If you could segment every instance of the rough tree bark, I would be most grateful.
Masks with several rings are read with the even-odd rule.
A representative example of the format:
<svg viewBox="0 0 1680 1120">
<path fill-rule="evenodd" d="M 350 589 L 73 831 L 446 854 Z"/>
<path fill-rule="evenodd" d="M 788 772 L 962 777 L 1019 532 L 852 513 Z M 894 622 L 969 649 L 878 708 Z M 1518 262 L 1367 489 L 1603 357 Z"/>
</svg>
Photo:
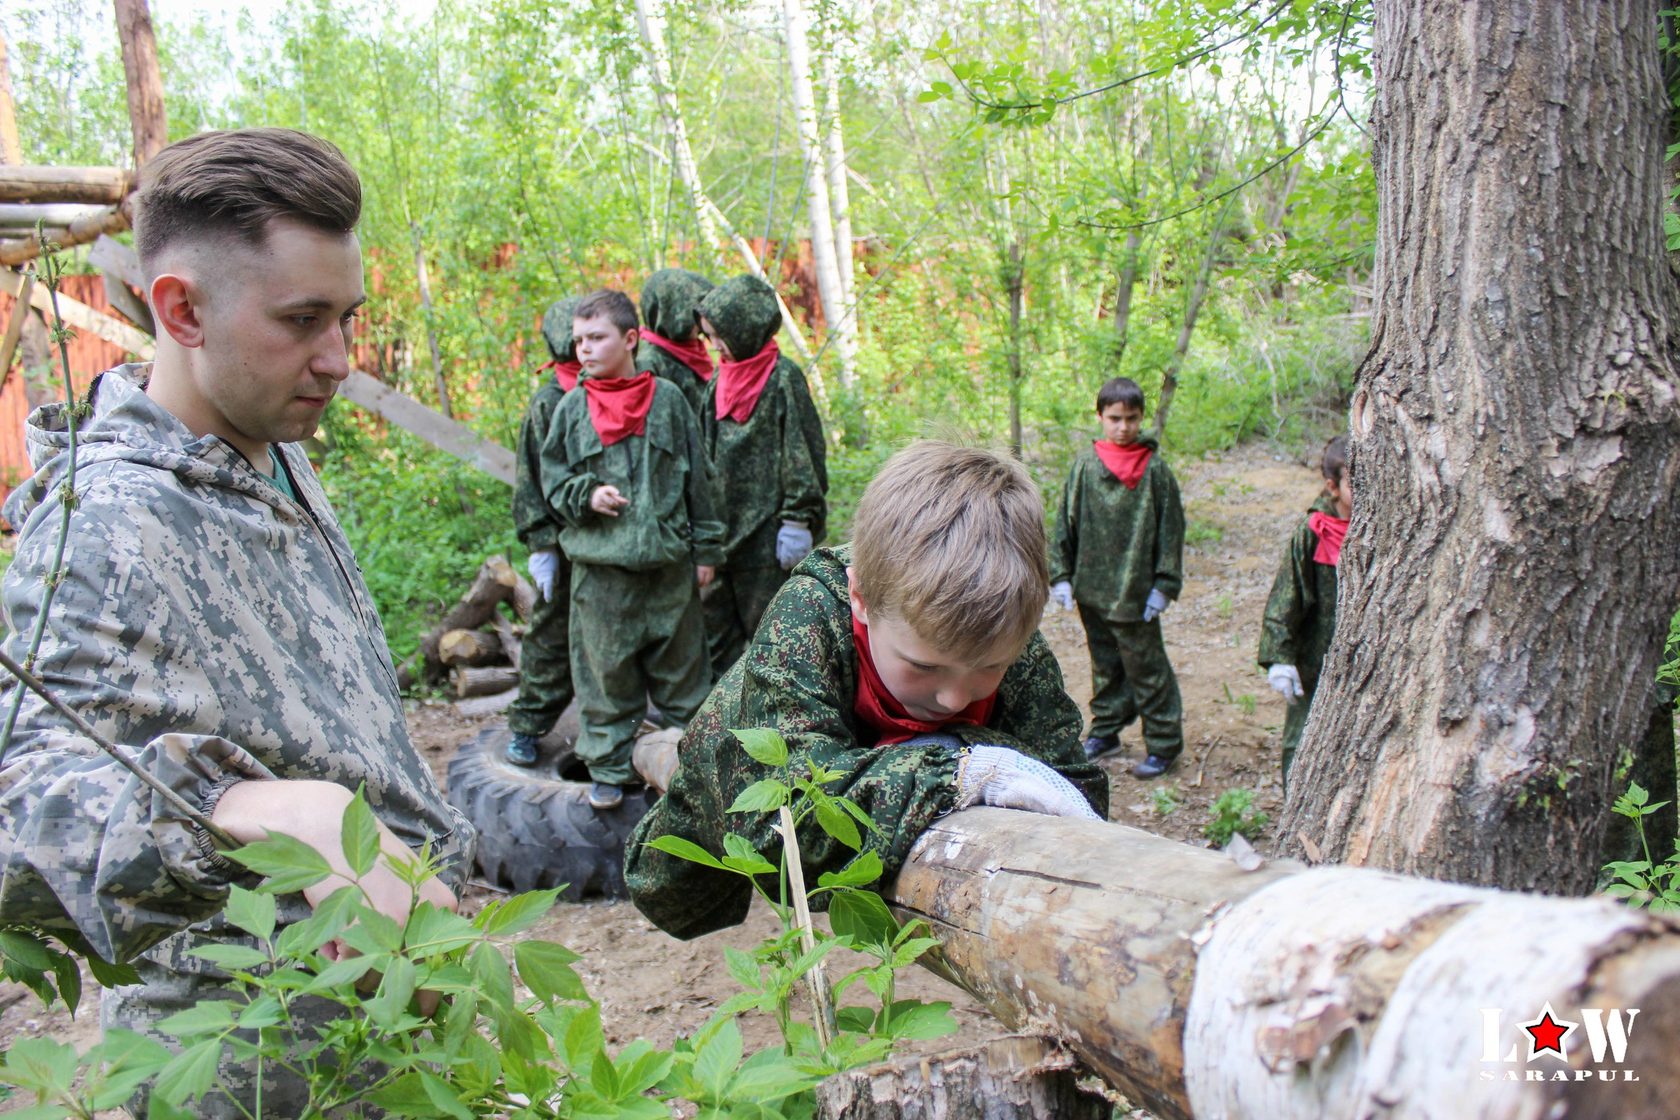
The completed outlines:
<svg viewBox="0 0 1680 1120">
<path fill-rule="evenodd" d="M 162 81 L 153 26 L 146 0 L 113 0 L 124 68 L 135 166 L 142 167 L 148 159 L 169 142 Z"/>
<path fill-rule="evenodd" d="M 1374 155 L 1379 193 L 1374 343 L 1360 370 L 1352 410 L 1355 515 L 1342 560 L 1338 630 L 1297 761 L 1280 836 L 1309 838 L 1331 859 L 1514 888 L 1576 893 L 1592 887 L 1619 755 L 1641 742 L 1654 673 L 1680 582 L 1680 449 L 1675 346 L 1676 294 L 1662 248 L 1666 96 L 1660 78 L 1655 7 L 1630 0 L 1380 0 L 1375 7 Z"/>
</svg>

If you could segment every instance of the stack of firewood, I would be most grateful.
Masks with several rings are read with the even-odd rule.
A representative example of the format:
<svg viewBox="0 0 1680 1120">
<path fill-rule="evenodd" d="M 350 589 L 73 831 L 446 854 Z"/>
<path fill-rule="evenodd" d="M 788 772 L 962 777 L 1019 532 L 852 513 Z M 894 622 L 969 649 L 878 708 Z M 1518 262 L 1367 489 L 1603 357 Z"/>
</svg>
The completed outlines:
<svg viewBox="0 0 1680 1120">
<path fill-rule="evenodd" d="M 486 559 L 466 593 L 421 640 L 418 651 L 399 669 L 399 683 L 405 690 L 417 683 L 443 685 L 446 681 L 459 699 L 483 698 L 472 705 L 486 713 L 500 710 L 510 704 L 517 693 L 522 635 L 538 597 L 534 586 L 516 571 L 505 556 L 495 555 Z M 513 618 L 499 608 L 502 603 L 510 604 Z"/>
</svg>

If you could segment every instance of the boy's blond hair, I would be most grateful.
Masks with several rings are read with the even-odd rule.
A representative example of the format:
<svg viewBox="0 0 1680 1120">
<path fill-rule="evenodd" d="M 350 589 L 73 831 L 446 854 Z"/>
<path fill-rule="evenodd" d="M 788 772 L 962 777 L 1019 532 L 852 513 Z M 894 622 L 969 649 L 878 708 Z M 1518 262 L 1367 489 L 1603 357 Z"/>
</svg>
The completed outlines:
<svg viewBox="0 0 1680 1120">
<path fill-rule="evenodd" d="M 1023 647 L 1041 620 L 1049 585 L 1042 498 L 1022 464 L 1001 453 L 932 440 L 917 442 L 890 458 L 864 491 L 855 516 L 852 569 L 857 595 L 869 609 L 903 619 L 924 642 L 976 662 L 1008 638 Z"/>
</svg>

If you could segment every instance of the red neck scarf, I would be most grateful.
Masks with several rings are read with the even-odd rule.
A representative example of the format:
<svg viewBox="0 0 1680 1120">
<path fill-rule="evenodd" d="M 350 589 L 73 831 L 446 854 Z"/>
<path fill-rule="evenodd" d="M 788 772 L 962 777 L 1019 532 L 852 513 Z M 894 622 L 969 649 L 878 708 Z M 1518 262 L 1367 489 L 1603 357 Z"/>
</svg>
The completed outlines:
<svg viewBox="0 0 1680 1120">
<path fill-rule="evenodd" d="M 1316 510 L 1308 516 L 1309 528 L 1319 537 L 1313 558 L 1316 563 L 1332 566 L 1337 566 L 1349 523 L 1348 519 L 1343 519 Z"/>
<path fill-rule="evenodd" d="M 553 371 L 558 384 L 564 392 L 569 392 L 576 387 L 582 368 L 580 363 L 574 361 L 570 362 L 563 362 L 558 359 L 554 359 L 539 368 L 539 372 Z"/>
<path fill-rule="evenodd" d="M 754 356 L 742 361 L 723 361 L 718 367 L 715 403 L 717 419 L 733 419 L 738 423 L 745 423 L 749 420 L 779 358 L 779 348 L 773 339 Z"/>
<path fill-rule="evenodd" d="M 942 722 L 928 722 L 914 719 L 889 691 L 876 670 L 869 647 L 868 628 L 853 614 L 852 631 L 857 657 L 857 692 L 854 702 L 854 713 L 878 736 L 877 745 L 889 745 L 903 742 L 918 735 L 936 731 L 953 724 L 970 724 L 985 726 L 997 701 L 995 692 Z"/>
<path fill-rule="evenodd" d="M 611 378 L 584 378 L 582 382 L 586 395 L 591 421 L 604 446 L 609 446 L 630 435 L 644 435 L 647 418 L 655 392 L 654 376 L 645 370 L 629 377 Z"/>
<path fill-rule="evenodd" d="M 1140 442 L 1122 446 L 1105 439 L 1093 440 L 1095 452 L 1106 468 L 1129 489 L 1136 489 L 1146 469 L 1153 449 Z"/>
<path fill-rule="evenodd" d="M 679 343 L 665 338 L 649 329 L 643 329 L 639 336 L 641 340 L 652 344 L 678 360 L 693 372 L 703 382 L 708 382 L 714 374 L 714 362 L 702 338 L 697 334 L 687 342 Z"/>
</svg>

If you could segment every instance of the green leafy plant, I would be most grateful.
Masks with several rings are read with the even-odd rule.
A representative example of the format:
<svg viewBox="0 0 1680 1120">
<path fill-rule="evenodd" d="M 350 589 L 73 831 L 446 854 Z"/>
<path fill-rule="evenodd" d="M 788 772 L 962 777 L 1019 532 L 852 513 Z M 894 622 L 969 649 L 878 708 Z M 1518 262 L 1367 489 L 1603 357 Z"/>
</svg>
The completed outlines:
<svg viewBox="0 0 1680 1120">
<path fill-rule="evenodd" d="M 1644 827 L 1644 818 L 1664 808 L 1669 802 L 1650 802 L 1648 792 L 1637 783 L 1630 783 L 1628 790 L 1614 801 L 1613 812 L 1631 820 L 1639 838 L 1644 859 L 1608 862 L 1602 869 L 1612 880 L 1603 892 L 1609 896 L 1622 899 L 1635 908 L 1646 907 L 1653 911 L 1680 911 L 1680 838 L 1675 841 L 1675 851 L 1663 862 L 1653 862 Z"/>
<path fill-rule="evenodd" d="M 1209 809 L 1210 818 L 1202 831 L 1216 846 L 1223 847 L 1235 833 L 1252 840 L 1257 839 L 1269 820 L 1268 814 L 1253 810 L 1254 793 L 1244 787 L 1223 791 Z"/>
<path fill-rule="evenodd" d="M 1151 804 L 1154 812 L 1161 817 L 1169 816 L 1182 807 L 1181 794 L 1175 783 L 1174 785 L 1158 786 L 1151 792 Z"/>
</svg>

